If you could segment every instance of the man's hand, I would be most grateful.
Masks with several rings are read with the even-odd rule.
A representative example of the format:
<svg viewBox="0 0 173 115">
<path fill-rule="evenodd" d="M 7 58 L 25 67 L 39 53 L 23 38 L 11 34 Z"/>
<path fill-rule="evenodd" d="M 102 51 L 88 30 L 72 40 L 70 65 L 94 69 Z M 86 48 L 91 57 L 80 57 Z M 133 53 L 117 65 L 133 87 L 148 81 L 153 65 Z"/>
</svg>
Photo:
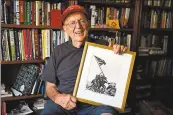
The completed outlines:
<svg viewBox="0 0 173 115">
<path fill-rule="evenodd" d="M 49 98 L 53 100 L 56 104 L 58 104 L 64 108 L 65 109 L 70 110 L 76 107 L 76 102 L 77 102 L 76 98 L 69 94 L 62 94 L 58 92 L 57 93 L 57 88 L 55 84 L 54 83 L 46 82 L 46 92 Z"/>
<path fill-rule="evenodd" d="M 76 98 L 69 94 L 57 94 L 56 96 L 55 94 L 54 101 L 54 102 L 60 105 L 65 109 L 70 110 L 76 107 L 76 102 L 77 102 Z"/>
<path fill-rule="evenodd" d="M 113 48 L 114 53 L 119 54 L 123 54 L 127 49 L 128 48 L 122 45 L 116 44 L 115 45 L 114 43 Z M 109 47 L 113 46 L 112 45 L 110 41 L 109 43 Z"/>
</svg>

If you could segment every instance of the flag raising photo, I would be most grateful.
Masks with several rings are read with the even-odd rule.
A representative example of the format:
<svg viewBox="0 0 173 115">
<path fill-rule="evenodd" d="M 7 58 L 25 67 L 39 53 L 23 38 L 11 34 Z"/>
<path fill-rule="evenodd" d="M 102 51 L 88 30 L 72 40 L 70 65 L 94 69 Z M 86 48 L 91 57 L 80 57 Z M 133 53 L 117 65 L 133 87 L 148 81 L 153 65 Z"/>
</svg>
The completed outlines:
<svg viewBox="0 0 173 115">
<path fill-rule="evenodd" d="M 94 56 L 99 66 L 104 65 L 102 64 L 106 65 L 106 62 L 102 59 L 96 56 Z"/>
</svg>

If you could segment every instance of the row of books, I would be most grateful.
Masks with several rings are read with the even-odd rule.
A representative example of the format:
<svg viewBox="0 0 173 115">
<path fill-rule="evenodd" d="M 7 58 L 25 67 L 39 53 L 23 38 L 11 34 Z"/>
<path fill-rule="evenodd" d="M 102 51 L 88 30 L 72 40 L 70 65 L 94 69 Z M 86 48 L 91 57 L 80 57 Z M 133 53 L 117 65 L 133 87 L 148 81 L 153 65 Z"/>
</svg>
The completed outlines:
<svg viewBox="0 0 173 115">
<path fill-rule="evenodd" d="M 108 8 L 103 7 L 99 7 L 95 5 L 90 5 L 90 12 L 89 10 L 90 17 L 89 15 L 91 22 L 91 27 L 99 27 L 100 24 L 103 27 L 111 27 L 119 29 L 120 27 L 123 28 L 127 26 L 128 26 L 128 22 L 130 13 L 130 8 L 122 8 L 106 7 Z M 106 15 L 105 13 L 106 11 Z"/>
<path fill-rule="evenodd" d="M 155 10 L 151 10 L 149 11 L 144 11 L 143 14 L 143 18 L 144 16 L 142 23 L 142 27 L 145 28 L 172 28 L 172 19 L 171 15 L 172 16 L 170 11 L 161 11 Z"/>
<path fill-rule="evenodd" d="M 42 110 L 44 108 L 44 104 L 47 102 L 42 98 L 37 98 L 39 99 L 35 99 L 33 104 L 32 104 L 27 101 L 22 101 L 24 100 L 19 101 L 19 103 L 17 103 L 15 107 L 12 107 L 9 109 L 8 105 L 9 106 L 12 104 L 10 103 L 2 102 L 1 105 L 2 105 L 1 108 L 2 112 L 1 110 L 1 115 L 22 115 L 35 114 L 38 112 L 36 111 Z M 9 110 L 7 110 L 8 108 Z"/>
<path fill-rule="evenodd" d="M 6 102 L 2 102 L 1 111 L 2 109 L 1 114 L 2 115 L 27 115 L 33 113 L 33 109 L 32 111 L 31 107 L 29 107 L 29 104 L 25 101 L 21 101 L 17 104 L 15 105 L 17 106 L 10 108 L 12 109 L 8 110 L 6 109 L 9 108 L 10 104 L 9 103 L 7 104 Z"/>
<path fill-rule="evenodd" d="M 153 60 L 149 60 L 139 61 L 141 62 L 137 64 L 136 78 L 137 82 L 136 87 L 136 99 L 139 100 L 144 99 L 148 99 L 157 98 L 163 96 L 162 94 L 164 94 L 163 92 L 167 89 L 169 85 L 168 83 L 169 79 L 167 78 L 171 78 L 173 75 L 173 68 L 172 70 L 173 64 L 172 62 L 173 60 L 169 59 L 163 59 L 158 61 Z M 157 94 L 155 93 L 159 93 L 159 95 Z"/>
<path fill-rule="evenodd" d="M 138 52 L 140 56 L 156 55 L 160 55 L 167 54 L 168 37 L 169 36 L 159 36 L 150 34 L 146 36 L 143 35 L 142 37 L 141 35 L 139 47 L 138 49 Z"/>
<path fill-rule="evenodd" d="M 26 64 L 28 65 L 22 65 L 17 75 L 18 76 L 13 76 L 16 78 L 12 85 L 12 87 L 8 86 L 4 83 L 1 84 L 1 97 L 6 97 L 19 96 L 35 94 L 43 94 L 46 92 L 44 91 L 45 85 L 44 83 L 40 78 L 42 74 L 43 68 L 44 70 L 44 65 L 41 65 L 40 69 L 38 66 L 30 64 Z"/>
<path fill-rule="evenodd" d="M 161 101 L 157 100 L 152 100 L 154 101 L 150 100 L 151 101 L 147 100 L 142 100 L 139 102 L 140 106 L 140 115 L 172 115 L 173 114 L 173 110 L 171 110 L 171 109 L 166 107 Z"/>
<path fill-rule="evenodd" d="M 109 2 L 122 3 L 128 3 L 132 1 L 130 0 L 94 0 L 92 1 L 103 2 Z M 82 1 L 80 2 L 86 1 L 86 2 L 90 0 L 79 0 L 79 2 Z"/>
<path fill-rule="evenodd" d="M 67 6 L 74 5 L 78 4 L 78 0 L 69 0 L 68 3 L 69 5 Z"/>
<path fill-rule="evenodd" d="M 118 23 L 120 29 L 121 26 L 121 28 L 128 27 L 128 22 L 130 14 L 131 9 L 129 8 L 123 8 L 119 9 L 111 7 L 110 9 L 108 6 L 106 13 L 106 24 L 111 27 L 112 26 L 113 26 L 110 20 L 118 20 L 119 24 Z"/>
<path fill-rule="evenodd" d="M 168 59 L 164 58 L 165 59 L 155 60 L 147 60 L 142 63 L 140 63 L 137 67 L 137 76 L 135 76 L 141 79 L 150 78 L 156 79 L 159 78 L 165 78 L 167 76 L 171 76 L 169 77 L 173 76 L 173 61 L 172 59 Z"/>
<path fill-rule="evenodd" d="M 155 61 L 157 60 L 152 60 L 150 66 L 147 66 L 150 68 L 147 68 L 151 71 L 149 71 L 150 75 L 150 77 L 154 78 L 157 77 L 172 76 L 173 76 L 173 60 L 169 59 L 161 59 L 163 60 Z"/>
<path fill-rule="evenodd" d="M 152 93 L 152 88 L 153 90 L 154 86 L 148 83 L 144 84 L 136 85 L 136 99 L 139 100 L 151 98 L 153 91 Z"/>
<path fill-rule="evenodd" d="M 38 1 L 26 0 L 28 1 L 22 0 L 3 0 L 1 1 L 2 5 L 2 9 L 1 12 L 2 14 L 1 23 L 10 24 L 14 24 L 21 25 L 19 24 L 32 25 L 37 25 L 37 26 L 41 25 L 45 25 L 50 26 L 48 25 L 54 26 L 54 23 L 58 23 L 54 21 L 54 17 L 55 18 L 60 20 L 61 12 L 66 6 L 61 3 L 57 3 L 44 1 L 36 0 Z M 55 11 L 59 13 L 56 13 L 56 18 L 55 15 Z M 57 21 L 60 22 L 62 21 Z"/>
<path fill-rule="evenodd" d="M 5 61 L 27 60 L 40 59 L 45 59 L 46 57 L 50 57 L 50 54 L 53 49 L 54 48 L 58 45 L 65 42 L 67 40 L 63 31 L 58 31 L 47 29 L 42 30 L 34 29 L 2 29 L 1 34 L 1 40 L 2 46 L 1 44 L 2 54 L 2 59 Z"/>
<path fill-rule="evenodd" d="M 119 32 L 116 32 L 116 35 L 109 36 L 103 35 L 90 34 L 90 36 L 88 36 L 92 39 L 103 39 L 109 42 L 112 42 L 114 45 L 114 43 L 121 44 L 128 47 L 129 51 L 130 50 L 131 44 L 131 38 L 132 40 L 131 36 L 133 35 Z"/>
<path fill-rule="evenodd" d="M 163 6 L 170 7 L 171 5 L 171 0 L 144 0 L 144 5 L 157 6 Z"/>
<path fill-rule="evenodd" d="M 144 80 L 145 81 L 145 77 L 147 74 L 148 70 L 147 70 L 147 67 L 146 67 L 148 63 L 147 63 L 148 61 L 142 61 L 142 62 L 140 62 L 139 64 L 136 65 L 137 70 L 136 70 L 136 78 L 137 80 L 141 81 L 141 80 Z M 140 86 L 141 84 L 138 82 L 137 83 L 139 83 Z M 143 84 L 146 85 L 146 83 Z M 137 84 L 138 85 L 138 84 Z"/>
</svg>

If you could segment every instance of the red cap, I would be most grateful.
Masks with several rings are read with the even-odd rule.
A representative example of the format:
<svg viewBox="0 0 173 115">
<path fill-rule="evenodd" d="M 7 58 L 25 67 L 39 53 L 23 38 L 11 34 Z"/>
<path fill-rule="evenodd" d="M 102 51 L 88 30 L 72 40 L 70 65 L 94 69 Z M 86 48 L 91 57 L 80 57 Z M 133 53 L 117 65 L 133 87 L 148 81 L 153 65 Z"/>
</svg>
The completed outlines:
<svg viewBox="0 0 173 115">
<path fill-rule="evenodd" d="M 66 9 L 65 9 L 62 15 L 62 23 L 68 15 L 74 12 L 80 12 L 85 14 L 87 18 L 88 15 L 85 9 L 83 9 L 85 8 L 79 5 L 71 5 Z"/>
</svg>

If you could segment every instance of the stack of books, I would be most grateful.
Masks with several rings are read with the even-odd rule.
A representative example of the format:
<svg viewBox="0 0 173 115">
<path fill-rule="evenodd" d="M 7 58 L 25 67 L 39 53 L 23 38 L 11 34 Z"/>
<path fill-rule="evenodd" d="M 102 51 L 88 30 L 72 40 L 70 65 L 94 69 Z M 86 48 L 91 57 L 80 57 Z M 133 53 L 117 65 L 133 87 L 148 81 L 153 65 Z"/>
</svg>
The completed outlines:
<svg viewBox="0 0 173 115">
<path fill-rule="evenodd" d="M 1 86 L 1 97 L 8 97 L 13 96 L 11 91 L 10 90 L 6 90 L 5 84 L 2 83 Z"/>
<path fill-rule="evenodd" d="M 35 107 L 33 109 L 37 110 L 44 109 L 45 100 L 42 98 L 40 98 L 36 100 L 33 105 Z"/>
</svg>

